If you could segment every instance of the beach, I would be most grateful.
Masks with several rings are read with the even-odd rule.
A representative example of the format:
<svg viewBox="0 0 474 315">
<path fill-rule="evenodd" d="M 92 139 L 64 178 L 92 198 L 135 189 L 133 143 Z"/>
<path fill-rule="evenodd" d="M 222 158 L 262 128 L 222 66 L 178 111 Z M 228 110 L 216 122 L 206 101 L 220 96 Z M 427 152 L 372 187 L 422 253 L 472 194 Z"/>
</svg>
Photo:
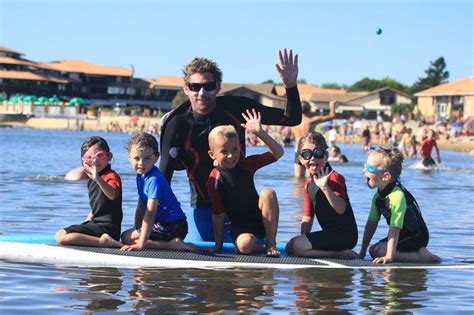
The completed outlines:
<svg viewBox="0 0 474 315">
<path fill-rule="evenodd" d="M 78 130 L 89 131 L 130 132 L 146 131 L 156 135 L 161 127 L 161 118 L 155 117 L 146 117 L 119 115 L 105 115 L 99 119 L 86 117 L 80 119 L 70 118 L 58 118 L 36 117 L 29 118 L 24 122 L 0 122 L 0 127 L 23 128 L 61 130 L 67 130 L 74 131 Z M 438 147 L 442 150 L 452 150 L 462 152 L 469 152 L 474 150 L 474 136 L 466 137 L 462 136 L 453 140 L 437 139 Z M 360 137 L 356 136 L 353 143 L 360 144 Z M 341 143 L 341 139 L 338 139 L 338 143 Z M 416 135 L 416 129 L 414 131 Z"/>
</svg>

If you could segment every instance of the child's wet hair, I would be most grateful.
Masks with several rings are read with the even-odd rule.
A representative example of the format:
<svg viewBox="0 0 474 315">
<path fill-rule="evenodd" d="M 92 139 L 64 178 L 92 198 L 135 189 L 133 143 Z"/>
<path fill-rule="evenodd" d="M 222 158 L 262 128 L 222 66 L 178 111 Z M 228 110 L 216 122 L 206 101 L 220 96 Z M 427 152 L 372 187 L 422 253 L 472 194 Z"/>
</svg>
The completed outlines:
<svg viewBox="0 0 474 315">
<path fill-rule="evenodd" d="M 81 147 L 81 157 L 83 157 L 88 150 L 93 146 L 97 144 L 99 148 L 109 153 L 110 153 L 110 149 L 108 144 L 104 138 L 97 136 L 94 136 L 87 138 L 83 143 Z"/>
<path fill-rule="evenodd" d="M 329 149 L 326 141 L 324 137 L 321 133 L 317 132 L 310 132 L 304 136 L 298 141 L 297 150 L 298 153 L 301 153 L 301 149 L 305 143 L 312 143 L 314 144 L 321 149 L 325 150 Z"/>
<path fill-rule="evenodd" d="M 217 140 L 218 139 L 224 138 L 229 139 L 238 139 L 238 135 L 236 130 L 234 126 L 230 125 L 223 125 L 213 128 L 209 134 L 208 139 L 209 147 L 212 151 L 212 146 Z"/>
<path fill-rule="evenodd" d="M 129 139 L 128 144 L 128 153 L 132 152 L 131 151 L 135 146 L 137 150 L 144 150 L 147 148 L 151 148 L 153 152 L 153 154 L 157 157 L 159 157 L 159 154 L 158 143 L 156 139 L 153 135 L 143 132 L 135 135 L 131 138 Z"/>
<path fill-rule="evenodd" d="M 402 166 L 404 159 L 403 155 L 398 149 L 394 148 L 380 148 L 370 152 L 369 155 L 376 154 L 380 157 L 381 163 L 380 167 L 387 172 L 389 172 L 395 181 L 400 175 L 402 171 Z"/>
</svg>

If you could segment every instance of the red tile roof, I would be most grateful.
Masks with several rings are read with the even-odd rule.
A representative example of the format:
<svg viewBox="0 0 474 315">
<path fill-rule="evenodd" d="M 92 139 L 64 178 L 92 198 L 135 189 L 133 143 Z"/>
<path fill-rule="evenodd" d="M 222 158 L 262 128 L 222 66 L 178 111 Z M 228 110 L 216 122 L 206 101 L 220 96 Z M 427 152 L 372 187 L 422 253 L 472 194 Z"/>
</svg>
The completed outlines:
<svg viewBox="0 0 474 315">
<path fill-rule="evenodd" d="M 416 97 L 429 96 L 439 96 L 462 95 L 474 95 L 474 78 L 467 78 L 465 79 L 459 80 L 439 85 L 419 92 L 415 94 Z"/>
</svg>

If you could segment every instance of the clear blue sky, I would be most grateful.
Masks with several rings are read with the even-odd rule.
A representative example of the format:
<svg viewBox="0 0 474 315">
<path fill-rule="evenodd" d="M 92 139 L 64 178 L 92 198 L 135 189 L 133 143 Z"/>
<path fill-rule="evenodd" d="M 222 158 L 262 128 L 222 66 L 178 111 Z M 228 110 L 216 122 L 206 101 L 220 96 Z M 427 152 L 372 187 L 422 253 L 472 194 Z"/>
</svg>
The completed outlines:
<svg viewBox="0 0 474 315">
<path fill-rule="evenodd" d="M 224 72 L 224 83 L 240 82 L 259 83 L 268 79 L 279 80 L 274 64 L 277 60 L 277 48 L 290 47 L 300 54 L 300 78 L 317 85 L 328 82 L 350 85 L 366 76 L 376 79 L 389 76 L 405 84 L 413 84 L 429 66 L 430 62 L 441 56 L 445 58 L 451 81 L 474 76 L 474 57 L 473 0 L 353 0 L 253 0 L 238 1 L 230 0 L 171 0 L 167 1 L 121 0 L 0 0 L 0 45 L 26 54 L 26 58 L 36 61 L 50 61 L 68 59 L 80 59 L 104 65 L 126 67 L 134 64 L 136 76 L 150 78 L 160 75 L 181 75 L 181 67 L 196 56 L 204 56 L 215 60 Z M 383 34 L 376 35 L 377 27 L 383 28 Z"/>
</svg>

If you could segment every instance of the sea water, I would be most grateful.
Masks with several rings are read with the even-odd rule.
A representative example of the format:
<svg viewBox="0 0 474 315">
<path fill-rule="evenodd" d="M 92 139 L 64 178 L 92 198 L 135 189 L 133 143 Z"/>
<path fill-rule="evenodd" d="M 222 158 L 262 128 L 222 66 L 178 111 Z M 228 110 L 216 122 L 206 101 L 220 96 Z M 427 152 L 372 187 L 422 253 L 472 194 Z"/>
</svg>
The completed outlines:
<svg viewBox="0 0 474 315">
<path fill-rule="evenodd" d="M 1 314 L 20 313 L 33 309 L 38 314 L 62 314 L 96 312 L 132 312 L 143 313 L 166 312 L 238 312 L 280 313 L 318 311 L 385 312 L 397 311 L 420 312 L 473 310 L 474 271 L 465 269 L 396 270 L 388 268 L 380 270 L 346 270 L 308 269 L 300 270 L 248 269 L 240 268 L 221 270 L 84 268 L 0 262 L 0 310 Z M 28 130 L 24 129 L 0 129 L 0 233 L 9 235 L 29 233 L 50 234 L 66 226 L 82 222 L 90 211 L 85 181 L 69 182 L 63 179 L 65 172 L 80 165 L 80 146 L 87 136 L 98 135 L 106 138 L 114 155 L 112 166 L 123 178 L 123 230 L 132 226 L 137 200 L 135 176 L 128 163 L 126 149 L 128 134 Z M 474 160 L 465 153 L 442 150 L 443 165 L 437 170 L 421 170 L 415 160 L 405 161 L 401 181 L 418 200 L 430 232 L 429 249 L 449 262 L 474 262 L 474 206 Z M 299 233 L 303 206 L 302 181 L 292 177 L 294 148 L 287 148 L 282 160 L 258 170 L 255 177 L 257 189 L 269 187 L 276 191 L 280 205 L 280 218 L 277 240 L 282 244 Z M 367 187 L 362 167 L 367 155 L 358 145 L 341 144 L 342 151 L 349 159 L 349 164 L 332 166 L 344 176 L 359 229 L 359 242 L 355 250 L 359 250 L 363 231 L 374 191 Z M 196 237 L 189 205 L 189 185 L 184 172 L 176 172 L 173 178 L 172 187 L 181 203 L 191 224 L 190 239 Z M 383 238 L 388 233 L 385 222 L 381 221 L 373 241 Z M 248 148 L 247 155 L 262 152 L 265 148 Z M 315 220 L 313 230 L 320 228 Z"/>
</svg>

